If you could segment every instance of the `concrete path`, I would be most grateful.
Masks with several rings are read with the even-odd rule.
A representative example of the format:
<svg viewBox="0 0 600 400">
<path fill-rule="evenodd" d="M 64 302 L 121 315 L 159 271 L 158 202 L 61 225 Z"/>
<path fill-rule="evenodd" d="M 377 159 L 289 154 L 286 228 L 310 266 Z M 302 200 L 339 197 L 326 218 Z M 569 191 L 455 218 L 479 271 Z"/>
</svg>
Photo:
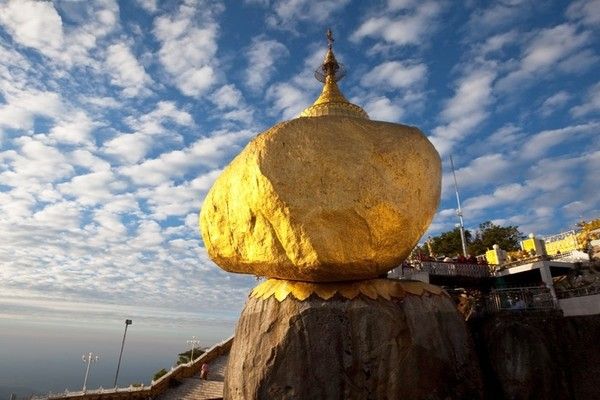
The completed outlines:
<svg viewBox="0 0 600 400">
<path fill-rule="evenodd" d="M 223 390 L 224 374 L 228 358 L 228 353 L 218 358 L 210 364 L 210 372 L 208 376 L 209 380 L 202 380 L 198 373 L 189 378 L 184 379 L 180 386 L 170 389 L 161 395 L 157 400 L 199 400 L 222 399 L 223 395 Z"/>
</svg>

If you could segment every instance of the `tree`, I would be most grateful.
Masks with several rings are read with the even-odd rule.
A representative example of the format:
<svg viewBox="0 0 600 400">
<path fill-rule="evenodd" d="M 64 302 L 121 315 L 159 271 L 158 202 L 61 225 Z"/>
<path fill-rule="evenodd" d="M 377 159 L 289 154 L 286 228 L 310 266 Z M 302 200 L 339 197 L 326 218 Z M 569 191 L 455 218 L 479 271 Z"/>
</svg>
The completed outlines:
<svg viewBox="0 0 600 400">
<path fill-rule="evenodd" d="M 153 379 L 155 381 L 159 379 L 161 377 L 167 374 L 169 372 L 166 369 L 162 368 L 162 369 L 158 371 L 154 374 Z"/>
<path fill-rule="evenodd" d="M 519 231 L 517 226 L 510 226 L 504 227 L 494 224 L 489 221 L 487 221 L 479 225 L 479 229 L 476 231 L 475 236 L 468 248 L 470 254 L 477 255 L 484 254 L 488 249 L 492 249 L 493 245 L 497 244 L 502 249 L 506 251 L 515 251 L 520 249 L 520 242 L 525 236 Z"/>
<path fill-rule="evenodd" d="M 192 353 L 191 355 L 192 351 L 191 349 L 189 350 L 178 354 L 179 359 L 178 357 L 177 365 L 181 364 L 185 364 L 189 362 L 191 359 Z M 204 350 L 195 347 L 193 357 L 195 361 L 198 357 L 200 357 L 204 352 Z"/>
<path fill-rule="evenodd" d="M 443 255 L 452 257 L 458 254 L 462 256 L 462 244 L 460 232 L 460 228 L 458 227 L 450 231 L 445 232 L 431 239 L 431 246 L 434 253 L 437 256 Z M 465 229 L 465 238 L 468 245 L 471 237 L 471 232 Z M 425 254 L 429 254 L 426 245 L 423 246 Z"/>
</svg>

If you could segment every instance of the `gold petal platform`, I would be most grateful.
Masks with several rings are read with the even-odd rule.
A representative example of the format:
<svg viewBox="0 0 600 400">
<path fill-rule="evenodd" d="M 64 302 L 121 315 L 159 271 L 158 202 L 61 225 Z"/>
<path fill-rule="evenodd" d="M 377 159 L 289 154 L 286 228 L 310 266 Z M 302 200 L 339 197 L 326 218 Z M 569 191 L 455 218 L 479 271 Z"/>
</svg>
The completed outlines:
<svg viewBox="0 0 600 400">
<path fill-rule="evenodd" d="M 408 295 L 420 296 L 425 295 L 448 295 L 440 287 L 418 281 L 401 281 L 385 279 L 377 279 L 352 282 L 326 283 L 314 283 L 273 279 L 269 279 L 260 284 L 252 290 L 250 297 L 266 300 L 271 297 L 275 297 L 280 302 L 292 295 L 296 300 L 303 301 L 309 298 L 313 294 L 324 300 L 328 300 L 337 295 L 350 300 L 362 295 L 371 299 L 384 298 L 388 301 L 392 298 L 402 298 Z"/>
</svg>

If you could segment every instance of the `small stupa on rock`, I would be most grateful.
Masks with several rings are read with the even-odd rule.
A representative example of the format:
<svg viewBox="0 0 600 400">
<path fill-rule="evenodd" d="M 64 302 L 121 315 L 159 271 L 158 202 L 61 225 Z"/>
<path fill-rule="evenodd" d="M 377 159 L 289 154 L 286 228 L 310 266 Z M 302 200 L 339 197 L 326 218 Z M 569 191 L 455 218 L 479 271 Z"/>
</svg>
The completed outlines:
<svg viewBox="0 0 600 400">
<path fill-rule="evenodd" d="M 415 127 L 369 119 L 365 110 L 347 100 L 336 84 L 344 73 L 333 52 L 333 35 L 328 31 L 328 48 L 322 65 L 314 75 L 325 84 L 318 99 L 296 118 L 278 124 L 255 137 L 214 182 L 201 208 L 200 229 L 209 256 L 225 271 L 263 276 L 269 279 L 254 288 L 238 322 L 225 380 L 224 399 L 415 399 L 478 398 L 481 385 L 465 325 L 446 293 L 438 287 L 421 282 L 380 279 L 405 259 L 428 227 L 439 203 L 441 179 L 441 157 L 423 133 Z"/>
<path fill-rule="evenodd" d="M 316 73 L 324 82 L 322 93 L 314 103 L 294 119 L 277 124 L 251 141 L 223 172 L 207 195 L 201 213 L 201 231 L 209 256 L 226 271 L 284 279 L 312 282 L 331 282 L 375 278 L 401 263 L 409 254 L 429 225 L 438 205 L 440 193 L 441 165 L 438 153 L 422 132 L 411 126 L 371 120 L 363 109 L 349 102 L 340 91 L 337 84 L 340 68 L 332 48 L 333 38 L 329 34 L 329 47 L 322 66 Z"/>
</svg>

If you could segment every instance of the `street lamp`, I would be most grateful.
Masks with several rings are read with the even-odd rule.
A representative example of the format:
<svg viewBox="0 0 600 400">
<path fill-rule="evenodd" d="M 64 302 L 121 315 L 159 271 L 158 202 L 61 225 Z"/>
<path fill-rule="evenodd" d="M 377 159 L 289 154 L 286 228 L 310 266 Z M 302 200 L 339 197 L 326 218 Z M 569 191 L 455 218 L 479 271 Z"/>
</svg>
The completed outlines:
<svg viewBox="0 0 600 400">
<path fill-rule="evenodd" d="M 82 361 L 87 364 L 85 376 L 82 391 L 85 392 L 86 390 L 87 380 L 89 375 L 90 365 L 90 364 L 98 361 L 99 360 L 99 356 L 91 352 L 89 352 L 86 356 L 85 353 L 82 357 Z"/>
<path fill-rule="evenodd" d="M 117 382 L 120 366 L 123 351 L 127 330 L 128 326 L 132 324 L 132 320 L 130 319 L 126 319 L 125 322 L 125 329 L 121 347 L 118 363 L 117 369 L 114 382 L 114 386 L 116 389 L 117 385 Z"/>
<path fill-rule="evenodd" d="M 463 216 L 460 201 L 456 176 L 452 156 L 450 156 L 450 161 L 453 175 L 455 191 L 457 201 L 457 205 L 456 214 L 459 219 L 459 224 L 457 224 L 458 229 L 459 227 L 460 232 L 462 248 L 464 257 L 467 257 L 466 239 L 465 234 Z"/>
<path fill-rule="evenodd" d="M 191 353 L 190 362 L 193 362 L 193 358 L 194 352 L 195 347 L 199 345 L 200 343 L 200 341 L 196 339 L 196 336 L 192 336 L 192 338 L 191 340 L 187 340 L 187 344 L 190 345 L 192 345 L 192 349 Z"/>
</svg>

